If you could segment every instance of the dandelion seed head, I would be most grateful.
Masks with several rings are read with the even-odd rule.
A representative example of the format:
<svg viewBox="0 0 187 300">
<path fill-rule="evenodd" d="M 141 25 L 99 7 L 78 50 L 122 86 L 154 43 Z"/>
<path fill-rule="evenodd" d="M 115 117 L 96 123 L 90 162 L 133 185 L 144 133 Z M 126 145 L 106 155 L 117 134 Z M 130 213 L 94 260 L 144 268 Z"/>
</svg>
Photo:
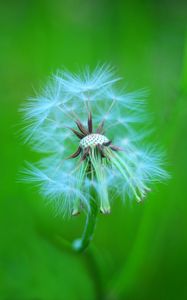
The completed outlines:
<svg viewBox="0 0 187 300">
<path fill-rule="evenodd" d="M 27 163 L 22 173 L 22 180 L 36 185 L 42 195 L 48 202 L 53 204 L 56 212 L 65 215 L 76 215 L 83 209 L 89 212 L 89 206 L 93 191 L 102 213 L 110 213 L 110 200 L 123 195 L 123 199 L 136 199 L 138 202 L 145 198 L 153 183 L 165 180 L 169 177 L 164 168 L 164 158 L 161 152 L 154 146 L 139 147 L 152 129 L 147 130 L 143 124 L 147 124 L 148 116 L 145 105 L 146 92 L 142 90 L 135 92 L 129 92 L 126 86 L 122 89 L 115 87 L 121 78 L 115 76 L 115 72 L 109 65 L 97 66 L 92 72 L 88 67 L 77 75 L 66 71 L 58 71 L 51 79 L 39 95 L 29 99 L 20 109 L 24 117 L 23 137 L 33 150 L 44 154 L 43 158 L 35 164 Z"/>
</svg>

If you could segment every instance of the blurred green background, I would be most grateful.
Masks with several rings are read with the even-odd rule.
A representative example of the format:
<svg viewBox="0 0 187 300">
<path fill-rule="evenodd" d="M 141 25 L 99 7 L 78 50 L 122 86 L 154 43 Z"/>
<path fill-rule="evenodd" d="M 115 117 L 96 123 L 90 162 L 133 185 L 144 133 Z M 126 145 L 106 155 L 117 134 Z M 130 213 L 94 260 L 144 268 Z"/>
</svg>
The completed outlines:
<svg viewBox="0 0 187 300">
<path fill-rule="evenodd" d="M 170 0 L 133 0 L 129 1 L 85 0 L 32 0 L 0 0 L 0 122 L 1 150 L 0 179 L 0 300 L 27 300 L 106 299 L 153 299 L 187 299 L 187 195 L 186 191 L 187 151 L 187 2 Z M 99 217 L 92 247 L 96 255 L 97 268 L 91 268 L 86 255 L 73 255 L 49 242 L 46 236 L 52 232 L 56 232 L 71 241 L 80 235 L 85 219 L 84 215 L 65 221 L 59 217 L 55 218 L 44 205 L 37 193 L 28 187 L 16 182 L 17 173 L 25 160 L 34 160 L 36 155 L 20 143 L 16 134 L 20 120 L 18 109 L 21 103 L 28 97 L 34 95 L 33 88 L 37 90 L 51 73 L 64 66 L 73 72 L 87 64 L 93 67 L 99 62 L 108 62 L 117 67 L 119 73 L 129 84 L 130 89 L 149 88 L 151 92 L 148 102 L 148 107 L 154 114 L 154 122 L 157 129 L 154 137 L 167 149 L 169 168 L 173 178 L 166 184 L 157 186 L 141 206 L 135 203 L 122 205 L 119 200 L 113 203 L 112 215 Z"/>
</svg>

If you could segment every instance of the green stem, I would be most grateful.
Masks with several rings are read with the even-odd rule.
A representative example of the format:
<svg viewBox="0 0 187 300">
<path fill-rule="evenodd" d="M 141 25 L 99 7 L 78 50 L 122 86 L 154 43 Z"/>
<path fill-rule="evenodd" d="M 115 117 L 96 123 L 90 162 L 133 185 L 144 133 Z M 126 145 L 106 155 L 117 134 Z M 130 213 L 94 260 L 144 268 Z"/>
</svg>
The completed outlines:
<svg viewBox="0 0 187 300">
<path fill-rule="evenodd" d="M 90 210 L 87 216 L 86 222 L 82 237 L 81 239 L 76 240 L 72 243 L 64 239 L 59 235 L 53 234 L 49 229 L 48 231 L 44 230 L 40 230 L 40 234 L 44 237 L 57 248 L 62 252 L 65 250 L 73 255 L 78 255 L 78 253 L 84 252 L 87 248 L 89 244 L 93 237 L 94 231 L 96 224 L 97 217 L 99 209 L 98 205 L 93 199 L 90 205 Z M 85 264 L 90 275 L 93 281 L 95 287 L 96 299 L 101 300 L 99 299 L 104 299 L 104 295 L 105 295 L 99 268 L 95 253 L 94 253 L 92 248 L 91 248 L 80 256 L 84 258 Z"/>
<path fill-rule="evenodd" d="M 95 251 L 93 247 L 89 247 L 86 252 L 82 254 L 82 255 L 84 259 L 84 263 L 90 276 L 90 278 L 92 278 L 94 286 L 96 299 L 99 300 L 104 300 L 105 298 L 105 287 L 103 283 L 103 282 L 99 265 L 99 262 L 97 258 L 97 253 L 95 253 Z"/>
<path fill-rule="evenodd" d="M 44 227 L 40 228 L 40 233 L 48 239 L 52 241 L 57 246 L 63 247 L 65 249 L 69 252 L 76 253 L 84 252 L 87 248 L 93 238 L 93 236 L 96 224 L 98 212 L 99 212 L 99 206 L 97 202 L 92 199 L 91 198 L 90 204 L 90 208 L 88 212 L 86 217 L 86 221 L 82 236 L 80 239 L 75 239 L 72 243 L 62 238 L 60 234 L 55 234 L 51 228 L 47 228 L 49 229 L 47 230 L 43 228 Z"/>
<path fill-rule="evenodd" d="M 105 299 L 105 293 L 103 285 L 99 267 L 99 264 L 97 260 L 97 255 L 95 255 L 94 250 L 92 247 L 90 248 L 84 253 L 79 256 L 79 252 L 75 251 L 73 248 L 71 243 L 65 240 L 59 235 L 54 235 L 50 232 L 42 230 L 39 230 L 40 235 L 43 237 L 60 251 L 61 251 L 63 255 L 64 251 L 65 251 L 71 255 L 78 255 L 78 257 L 82 258 L 89 274 L 92 279 L 94 286 L 96 299 L 100 300 L 101 299 Z"/>
<path fill-rule="evenodd" d="M 81 252 L 85 251 L 91 241 L 92 240 L 96 224 L 97 217 L 99 208 L 98 209 L 98 204 L 93 200 L 91 200 L 90 207 L 90 211 L 88 212 L 85 227 L 83 233 L 82 238 L 75 240 L 72 245 L 73 249 L 77 252 Z"/>
</svg>

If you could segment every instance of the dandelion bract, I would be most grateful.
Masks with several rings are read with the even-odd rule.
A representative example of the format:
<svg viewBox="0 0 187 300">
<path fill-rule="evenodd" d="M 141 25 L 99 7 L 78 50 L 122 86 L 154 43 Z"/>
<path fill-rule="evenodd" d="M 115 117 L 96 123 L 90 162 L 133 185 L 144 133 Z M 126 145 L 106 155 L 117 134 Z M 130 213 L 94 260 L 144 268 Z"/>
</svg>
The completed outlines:
<svg viewBox="0 0 187 300">
<path fill-rule="evenodd" d="M 136 199 L 139 203 L 144 198 L 154 182 L 163 180 L 168 177 L 167 173 L 163 168 L 163 156 L 154 146 L 144 146 L 143 140 L 147 133 L 144 128 L 144 124 L 147 117 L 145 110 L 145 95 L 143 91 L 131 92 L 117 89 L 118 81 L 122 78 L 116 77 L 112 69 L 105 65 L 97 67 L 92 73 L 87 67 L 81 74 L 72 74 L 66 71 L 61 71 L 54 75 L 43 90 L 40 95 L 29 99 L 22 109 L 25 123 L 24 134 L 25 141 L 36 151 L 43 153 L 43 158 L 38 162 L 34 164 L 27 163 L 24 172 L 23 180 L 37 185 L 42 195 L 54 204 L 57 213 L 77 215 L 82 209 L 89 211 L 90 200 L 94 199 L 98 204 L 102 213 L 110 213 L 110 201 L 118 195 L 122 198 Z"/>
</svg>

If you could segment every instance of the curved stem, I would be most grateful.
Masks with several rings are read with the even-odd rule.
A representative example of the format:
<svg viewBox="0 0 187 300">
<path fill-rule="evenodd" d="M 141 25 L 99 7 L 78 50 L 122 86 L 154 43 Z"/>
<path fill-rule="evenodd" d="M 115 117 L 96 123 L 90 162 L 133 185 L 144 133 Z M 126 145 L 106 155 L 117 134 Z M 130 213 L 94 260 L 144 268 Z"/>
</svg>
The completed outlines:
<svg viewBox="0 0 187 300">
<path fill-rule="evenodd" d="M 92 278 L 95 290 L 95 295 L 97 300 L 104 300 L 105 298 L 105 286 L 104 286 L 102 278 L 99 264 L 96 253 L 95 252 L 93 247 L 89 247 L 85 253 L 83 253 L 84 262 L 88 272 L 90 276 L 90 278 Z"/>
<path fill-rule="evenodd" d="M 98 204 L 93 200 L 91 200 L 90 206 L 90 210 L 87 216 L 86 222 L 83 233 L 82 238 L 75 240 L 72 245 L 73 249 L 77 252 L 83 252 L 87 248 L 93 237 L 94 231 L 95 229 L 98 212 Z"/>
<path fill-rule="evenodd" d="M 74 240 L 71 244 L 71 242 L 65 239 L 59 234 L 57 234 L 53 233 L 51 229 L 46 230 L 46 229 L 40 227 L 39 232 L 54 244 L 59 247 L 63 248 L 69 252 L 76 253 L 85 251 L 93 238 L 93 236 L 96 224 L 98 212 L 99 212 L 99 207 L 97 202 L 92 199 L 90 203 L 90 209 L 87 215 L 84 230 L 81 238 Z"/>
<path fill-rule="evenodd" d="M 44 237 L 57 248 L 61 251 L 66 251 L 73 255 L 77 255 L 87 249 L 88 246 L 93 237 L 93 235 L 96 224 L 97 217 L 99 209 L 98 205 L 93 199 L 90 205 L 90 210 L 87 216 L 86 223 L 84 229 L 83 234 L 81 239 L 76 240 L 72 243 L 64 239 L 58 234 L 52 234 L 50 230 L 49 231 L 43 230 L 39 230 L 40 234 Z M 103 287 L 102 280 L 97 259 L 92 247 L 82 255 L 85 264 L 90 276 L 93 280 L 94 288 L 95 286 L 96 299 L 101 300 L 99 299 L 104 299 L 105 292 Z"/>
</svg>

